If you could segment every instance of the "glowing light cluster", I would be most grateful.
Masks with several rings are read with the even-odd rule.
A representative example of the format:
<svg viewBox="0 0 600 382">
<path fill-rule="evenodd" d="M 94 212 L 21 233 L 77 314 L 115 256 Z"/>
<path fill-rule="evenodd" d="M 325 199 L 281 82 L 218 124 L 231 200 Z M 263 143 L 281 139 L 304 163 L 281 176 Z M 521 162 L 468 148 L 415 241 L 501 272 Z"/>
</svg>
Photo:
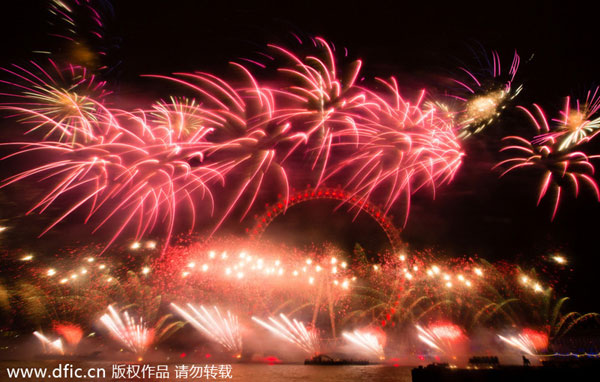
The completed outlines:
<svg viewBox="0 0 600 382">
<path fill-rule="evenodd" d="M 319 353 L 319 339 L 318 332 L 314 329 L 307 329 L 303 323 L 295 319 L 289 320 L 284 314 L 280 314 L 279 319 L 272 317 L 268 318 L 270 324 L 256 317 L 252 317 L 252 320 L 271 332 L 291 343 L 295 345 L 310 355 L 314 355 Z"/>
<path fill-rule="evenodd" d="M 233 315 L 231 312 L 227 311 L 226 315 L 222 315 L 218 308 L 215 306 L 210 310 L 201 305 L 199 309 L 188 303 L 186 310 L 172 303 L 172 307 L 195 328 L 209 338 L 218 343 L 237 357 L 241 356 L 242 348 L 242 341 L 241 330 L 237 316 Z"/>
<path fill-rule="evenodd" d="M 345 260 L 338 264 L 335 257 L 328 258 L 324 257 L 316 259 L 310 258 L 305 259 L 292 257 L 288 255 L 257 255 L 252 252 L 244 250 L 232 253 L 227 251 L 209 250 L 202 254 L 198 254 L 188 257 L 186 265 L 182 263 L 181 278 L 223 279 L 232 282 L 246 282 L 250 283 L 260 281 L 277 282 L 284 279 L 286 283 L 293 283 L 304 282 L 310 285 L 318 281 L 323 281 L 345 290 L 349 289 L 356 279 Z"/>
<path fill-rule="evenodd" d="M 41 341 L 43 345 L 45 350 L 50 353 L 64 354 L 64 350 L 63 345 L 61 339 L 51 340 L 41 333 L 37 331 L 34 331 L 33 334 Z"/>
<path fill-rule="evenodd" d="M 137 320 L 127 312 L 119 312 L 111 305 L 99 321 L 123 347 L 139 356 L 151 345 L 156 345 L 185 324 L 168 314 L 157 316 L 162 301 L 191 301 L 201 296 L 206 305 L 171 305 L 177 316 L 194 326 L 207 340 L 218 344 L 229 355 L 240 356 L 242 347 L 242 327 L 246 336 L 260 335 L 256 323 L 307 354 L 345 349 L 353 355 L 379 360 L 388 337 L 394 342 L 385 352 L 396 352 L 396 333 L 417 339 L 414 350 L 418 352 L 425 345 L 435 356 L 450 360 L 468 351 L 468 344 L 477 343 L 482 327 L 486 333 L 499 333 L 508 340 L 509 352 L 519 351 L 530 342 L 538 353 L 577 324 L 598 315 L 561 312 L 566 298 L 557 298 L 551 280 L 546 280 L 532 270 L 525 273 L 517 265 L 502 263 L 492 265 L 480 259 L 446 259 L 435 252 L 407 250 L 380 254 L 377 262 L 360 261 L 330 247 L 314 248 L 309 253 L 257 242 L 214 239 L 210 242 L 170 248 L 166 255 L 145 266 L 148 272 L 144 274 L 143 260 L 133 255 L 120 266 L 115 258 L 108 263 L 115 272 L 114 281 L 108 285 L 101 277 L 92 277 L 98 266 L 106 264 L 93 254 L 101 248 L 77 250 L 74 259 L 60 259 L 51 265 L 58 272 L 52 276 L 47 275 L 49 264 L 39 260 L 21 263 L 17 257 L 13 263 L 29 275 L 29 285 L 18 291 L 18 299 L 27 302 L 44 301 L 43 306 L 34 306 L 42 315 L 46 327 L 59 335 L 65 352 L 73 353 L 86 330 L 100 315 L 92 307 L 110 304 L 131 305 L 131 301 L 144 301 L 143 305 L 135 307 Z M 250 268 L 260 258 L 264 267 L 285 267 L 284 277 L 249 274 L 243 279 L 220 272 L 242 261 Z M 72 287 L 55 286 L 66 263 L 79 271 L 83 265 L 90 272 L 68 280 Z M 345 272 L 343 279 L 358 280 L 347 289 L 335 284 L 336 277 Z M 307 267 L 307 275 L 294 279 L 292 270 Z M 525 327 L 518 335 L 504 335 L 505 331 L 513 331 L 521 325 Z M 338 332 L 351 346 L 344 347 L 336 340 Z M 554 254 L 538 257 L 546 265 Z M 277 309 L 285 314 L 264 319 Z M 44 342 L 45 351 L 58 352 L 55 348 Z M 191 273 L 186 277 L 176 277 L 184 269 Z M 32 308 L 25 304 L 22 311 L 27 312 Z M 204 263 L 211 266 L 203 272 Z M 85 279 L 86 287 L 78 287 Z M 81 301 L 91 302 L 81 307 Z M 125 247 L 122 253 L 131 254 Z M 347 328 L 366 328 L 351 331 Z"/>
<path fill-rule="evenodd" d="M 455 324 L 445 323 L 432 324 L 428 328 L 424 328 L 419 325 L 415 325 L 418 333 L 417 337 L 423 342 L 433 349 L 445 354 L 452 354 L 453 346 L 458 342 L 466 338 L 465 337 L 463 330 Z"/>
<path fill-rule="evenodd" d="M 498 335 L 498 338 L 505 343 L 513 347 L 526 354 L 531 355 L 536 355 L 535 347 L 528 337 L 520 334 L 516 336 L 511 336 L 505 337 L 501 335 Z"/>
<path fill-rule="evenodd" d="M 362 330 L 355 330 L 352 332 L 346 332 L 342 333 L 343 337 L 349 342 L 357 347 L 361 351 L 367 354 L 372 358 L 381 360 L 385 359 L 385 356 L 381 337 L 375 334 L 368 331 Z"/>
<path fill-rule="evenodd" d="M 113 337 L 132 352 L 139 355 L 143 355 L 152 343 L 154 338 L 153 330 L 148 328 L 141 318 L 137 321 L 129 315 L 127 311 L 120 314 L 111 306 L 108 306 L 108 312 L 99 319 L 109 331 Z"/>
<path fill-rule="evenodd" d="M 457 122 L 459 133 L 459 137 L 464 139 L 480 132 L 495 121 L 512 100 L 521 92 L 523 86 L 514 84 L 515 77 L 520 63 L 520 56 L 515 52 L 509 69 L 503 68 L 499 54 L 493 50 L 490 58 L 492 63 L 485 74 L 479 75 L 461 66 L 461 75 L 452 80 L 460 87 L 457 91 L 450 92 L 450 96 L 459 103 L 461 109 L 453 114 Z"/>
</svg>

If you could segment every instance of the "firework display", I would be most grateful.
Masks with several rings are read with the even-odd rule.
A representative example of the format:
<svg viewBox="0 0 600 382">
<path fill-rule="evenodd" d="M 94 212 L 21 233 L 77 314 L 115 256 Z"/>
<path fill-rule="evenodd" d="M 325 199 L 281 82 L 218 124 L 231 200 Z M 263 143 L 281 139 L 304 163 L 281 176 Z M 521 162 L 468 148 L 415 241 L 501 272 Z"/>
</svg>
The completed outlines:
<svg viewBox="0 0 600 382">
<path fill-rule="evenodd" d="M 518 349 L 524 353 L 530 355 L 536 355 L 535 350 L 533 345 L 531 341 L 526 336 L 520 335 L 516 336 L 504 337 L 498 334 L 498 338 L 504 342 Z"/>
<path fill-rule="evenodd" d="M 491 62 L 483 74 L 476 74 L 464 67 L 460 67 L 461 78 L 452 80 L 461 88 L 450 93 L 450 97 L 460 104 L 462 108 L 456 112 L 456 117 L 460 138 L 467 138 L 471 135 L 481 132 L 484 128 L 492 124 L 513 99 L 522 91 L 522 85 L 515 85 L 514 81 L 520 64 L 520 56 L 515 52 L 510 66 L 503 68 L 498 52 L 491 51 Z"/>
<path fill-rule="evenodd" d="M 69 323 L 56 323 L 54 326 L 54 331 L 62 336 L 65 340 L 65 342 L 71 346 L 77 346 L 80 342 L 83 336 L 83 330 L 78 325 Z"/>
<path fill-rule="evenodd" d="M 464 336 L 460 327 L 452 324 L 435 324 L 426 329 L 416 324 L 416 328 L 419 333 L 418 338 L 432 348 L 446 354 L 452 354 L 452 345 L 461 340 Z"/>
<path fill-rule="evenodd" d="M 35 62 L 31 62 L 32 70 L 15 65 L 11 68 L 1 68 L 4 72 L 14 76 L 15 82 L 9 83 L 17 92 L 9 94 L 14 101 L 2 105 L 2 107 L 14 113 L 25 126 L 31 126 L 24 134 L 29 134 L 39 130 L 43 132 L 43 136 L 59 142 L 66 141 L 73 143 L 80 141 L 92 141 L 100 132 L 95 130 L 98 126 L 98 119 L 104 107 L 102 103 L 109 92 L 105 88 L 106 82 L 97 80 L 96 75 L 84 67 L 72 65 L 62 68 L 55 62 L 49 59 L 47 65 L 48 69 Z"/>
<path fill-rule="evenodd" d="M 11 308 L 24 323 L 38 323 L 59 335 L 60 339 L 40 339 L 47 352 L 76 354 L 83 337 L 99 322 L 103 334 L 115 340 L 134 356 L 141 356 L 156 346 L 169 346 L 169 340 L 185 329 L 187 322 L 203 336 L 195 341 L 217 343 L 222 353 L 241 359 L 245 354 L 288 344 L 309 356 L 340 349 L 354 356 L 379 361 L 405 355 L 412 359 L 431 355 L 452 360 L 468 351 L 468 346 L 482 340 L 481 330 L 489 331 L 492 337 L 484 337 L 499 350 L 534 355 L 543 354 L 575 327 L 599 318 L 593 313 L 564 312 L 565 297 L 558 297 L 550 274 L 543 276 L 508 263 L 491 264 L 479 259 L 452 259 L 431 251 L 407 251 L 400 253 L 382 253 L 376 262 L 361 260 L 358 253 L 344 254 L 329 247 L 315 247 L 310 253 L 254 241 L 229 239 L 203 243 L 178 244 L 148 264 L 135 255 L 119 264 L 88 256 L 91 249 L 83 250 L 84 256 L 50 266 L 38 260 L 16 260 L 23 273 L 31 276 L 30 284 L 7 289 Z M 255 336 L 264 336 L 264 329 L 273 334 L 268 343 L 255 344 Z M 127 248 L 130 253 L 136 253 L 149 245 L 137 242 Z M 79 306 L 82 299 L 90 302 L 84 307 Z M 159 248 L 146 248 L 158 254 Z M 128 306 L 120 312 L 115 306 Z"/>
<path fill-rule="evenodd" d="M 33 139 L 4 143 L 15 150 L 3 160 L 33 158 L 37 165 L 4 180 L 1 187 L 30 179 L 48 181 L 49 190 L 29 212 L 43 212 L 63 199 L 76 199 L 42 234 L 78 210 L 88 211 L 84 222 L 97 220 L 96 230 L 108 224 L 116 228 L 108 246 L 124 232 L 135 231 L 136 241 L 153 231 L 158 222 L 168 221 L 164 243 L 166 249 L 181 213 L 190 215 L 190 230 L 196 220 L 206 220 L 215 215 L 215 231 L 236 209 L 243 219 L 253 206 L 264 184 L 276 182 L 281 193 L 287 196 L 294 180 L 288 167 L 294 158 L 307 156 L 314 158 L 305 170 L 295 168 L 294 172 L 305 171 L 319 184 L 345 177 L 349 205 L 362 206 L 375 194 L 383 193 L 384 215 L 406 194 L 405 214 L 408 218 L 410 195 L 424 187 L 436 188 L 450 181 L 460 166 L 462 153 L 452 122 L 434 107 L 424 105 L 425 91 L 413 102 L 401 97 L 396 79 L 380 82 L 392 93 L 388 95 L 354 84 L 361 66 L 359 61 L 352 65 L 347 83 L 337 78 L 336 58 L 330 44 L 317 38 L 323 60 L 310 56 L 302 58 L 281 47 L 270 47 L 287 58 L 278 71 L 290 75 L 289 83 L 279 88 L 263 87 L 247 68 L 235 63 L 246 84 L 236 86 L 209 73 L 181 73 L 174 76 L 155 76 L 191 89 L 199 100 L 177 97 L 158 101 L 152 109 L 128 111 L 106 106 L 100 96 L 94 98 L 90 88 L 102 94 L 104 84 L 93 85 L 93 76 L 87 79 L 84 68 L 70 66 L 68 78 L 51 62 L 67 88 L 61 88 L 49 72 L 36 63 L 37 74 L 19 67 L 22 73 L 4 69 L 16 78 L 4 108 L 22 116 L 20 122 L 36 124 L 26 134 Z M 236 190 L 232 198 L 223 201 L 214 194 L 220 183 Z M 351 153 L 346 160 L 334 160 Z M 197 204 L 206 199 L 207 206 Z M 225 204 L 223 211 L 214 209 Z"/>
<path fill-rule="evenodd" d="M 278 336 L 297 346 L 310 355 L 318 354 L 319 350 L 319 340 L 318 335 L 315 330 L 308 330 L 303 323 L 293 319 L 290 321 L 284 314 L 280 314 L 280 321 L 272 317 L 269 317 L 270 324 L 253 316 L 252 320 Z"/>
<path fill-rule="evenodd" d="M 32 333 L 34 334 L 34 336 L 38 338 L 42 343 L 44 347 L 48 346 L 48 351 L 51 352 L 56 352 L 60 354 L 64 354 L 63 345 L 61 340 L 59 339 L 53 341 L 49 339 L 41 333 L 36 331 Z"/>
<path fill-rule="evenodd" d="M 137 321 L 129 315 L 126 311 L 121 315 L 111 306 L 107 307 L 109 312 L 103 315 L 100 319 L 103 324 L 110 330 L 112 336 L 136 354 L 144 354 L 148 346 L 153 342 L 153 334 L 152 330 L 148 328 L 141 318 Z"/>
<path fill-rule="evenodd" d="M 463 82 L 457 80 L 475 99 L 456 97 L 464 102 L 465 111 L 449 112 L 435 102 L 423 102 L 429 97 L 424 89 L 415 100 L 401 96 L 396 78 L 375 81 L 388 92 L 377 91 L 356 83 L 362 62 L 351 62 L 347 75 L 341 70 L 331 44 L 318 37 L 316 55 L 303 58 L 280 46 L 269 47 L 283 57 L 277 70 L 283 75 L 281 87 L 264 86 L 248 68 L 234 62 L 243 79 L 241 84 L 230 83 L 210 73 L 179 73 L 172 76 L 155 75 L 189 89 L 195 98 L 174 97 L 157 101 L 152 108 L 129 111 L 106 106 L 106 83 L 96 81 L 86 68 L 71 65 L 63 70 L 52 60 L 50 72 L 34 62 L 35 71 L 19 67 L 4 69 L 15 81 L 3 81 L 13 88 L 2 108 L 19 116 L 20 123 L 33 126 L 25 131 L 28 139 L 4 143 L 14 151 L 3 160 L 29 160 L 37 165 L 5 179 L 0 188 L 29 179 L 46 182 L 49 190 L 28 212 L 43 212 L 64 199 L 75 200 L 42 234 L 81 209 L 87 211 L 85 222 L 96 221 L 95 231 L 108 224 L 115 230 L 108 247 L 124 232 L 135 232 L 136 241 L 156 230 L 158 222 L 167 222 L 163 247 L 167 248 L 182 213 L 189 216 L 191 230 L 197 221 L 213 220 L 214 233 L 234 211 L 243 219 L 253 207 L 265 184 L 277 184 L 286 205 L 295 179 L 304 171 L 317 185 L 344 180 L 348 204 L 357 209 L 375 199 L 381 200 L 384 216 L 401 205 L 407 222 L 412 194 L 425 187 L 434 190 L 453 179 L 464 157 L 460 142 L 487 126 L 519 91 L 512 85 L 520 60 L 516 54 L 505 81 L 499 81 L 502 72 L 498 54 L 494 52 L 490 81 L 500 85 L 485 85 L 472 72 L 462 69 L 486 94 L 480 95 Z M 568 102 L 552 129 L 539 105 L 534 105 L 542 121 L 525 109 L 540 133 L 533 141 L 511 136 L 504 139 L 516 142 L 502 149 L 516 154 L 497 166 L 509 166 L 502 174 L 531 165 L 545 170 L 539 200 L 545 196 L 550 188 L 555 188 L 554 219 L 565 184 L 572 184 L 576 195 L 582 182 L 592 187 L 600 198 L 589 156 L 574 149 L 594 137 L 598 121 L 593 119 L 598 107 L 597 92 L 589 92 L 584 102 Z M 228 199 L 214 193 L 220 184 L 235 190 Z M 307 167 L 297 166 L 290 172 L 291 162 L 300 157 L 312 158 Z"/>
<path fill-rule="evenodd" d="M 343 333 L 343 337 L 353 344 L 357 346 L 361 351 L 365 351 L 370 354 L 370 356 L 381 360 L 385 359 L 384 351 L 383 346 L 380 339 L 374 334 L 366 332 L 361 332 L 360 330 L 356 330 L 352 332 L 347 332 Z"/>
<path fill-rule="evenodd" d="M 503 180 L 521 174 L 540 181 L 536 204 L 551 203 L 550 224 L 556 220 L 565 197 L 585 193 L 600 201 L 595 165 L 600 119 L 600 88 L 591 89 L 581 98 L 568 97 L 561 108 L 549 115 L 550 106 L 519 106 L 515 103 L 528 91 L 519 75 L 523 65 L 516 51 L 506 58 L 495 51 L 480 57 L 487 65 L 463 67 L 436 86 L 414 88 L 400 76 L 372 77 L 365 63 L 325 38 L 296 36 L 294 44 L 268 44 L 256 52 L 260 59 L 241 58 L 229 63 L 230 74 L 193 68 L 175 72 L 143 74 L 140 80 L 157 90 L 135 98 L 110 77 L 119 65 L 108 54 L 116 49 L 107 28 L 114 10 L 108 1 L 97 0 L 49 1 L 51 35 L 62 42 L 57 52 L 41 52 L 46 57 L 0 68 L 0 110 L 7 126 L 0 143 L 0 196 L 21 193 L 27 205 L 12 222 L 1 217 L 0 240 L 20 230 L 21 221 L 42 222 L 26 227 L 40 237 L 56 237 L 66 225 L 74 229 L 45 254 L 25 246 L 1 251 L 0 310 L 8 335 L 24 333 L 45 357 L 97 355 L 140 362 L 144 357 L 266 362 L 270 359 L 293 363 L 303 358 L 339 354 L 349 359 L 386 364 L 434 362 L 465 363 L 473 352 L 498 353 L 512 362 L 522 356 L 544 357 L 565 348 L 560 342 L 577 330 L 600 323 L 599 314 L 567 311 L 568 293 L 560 284 L 575 267 L 570 251 L 539 249 L 508 254 L 520 260 L 486 261 L 487 253 L 453 251 L 435 243 L 434 233 L 445 234 L 434 222 L 425 226 L 427 240 L 411 242 L 406 230 L 424 205 L 457 183 L 468 160 Z M 332 214 L 346 213 L 352 225 L 365 215 L 391 244 L 367 250 L 351 236 L 353 247 L 331 242 L 292 246 L 287 235 L 303 236 L 306 232 L 266 235 L 270 225 L 293 210 L 317 208 L 323 200 L 335 204 Z M 486 149 L 487 163 L 469 154 L 473 146 Z M 311 231 L 319 231 L 327 222 L 307 222 Z M 466 227 L 469 242 L 480 239 Z M 533 127 L 527 136 L 521 126 Z"/>
<path fill-rule="evenodd" d="M 570 99 L 567 98 L 565 110 L 561 111 L 561 119 L 553 119 L 551 124 L 540 106 L 534 105 L 535 111 L 538 117 L 526 108 L 520 107 L 532 120 L 538 134 L 531 141 L 519 136 L 508 136 L 503 139 L 507 144 L 501 151 L 510 152 L 513 156 L 500 162 L 496 166 L 504 169 L 501 176 L 518 169 L 531 167 L 542 173 L 542 179 L 538 199 L 538 205 L 544 197 L 550 190 L 554 195 L 552 221 L 555 217 L 560 203 L 567 189 L 571 187 L 576 198 L 581 188 L 589 188 L 600 202 L 600 191 L 594 176 L 595 168 L 591 160 L 594 158 L 578 148 L 593 138 L 598 124 L 598 119 L 591 120 L 598 109 L 597 88 L 591 96 L 589 92 L 585 102 L 576 101 L 576 107 L 572 109 Z"/>
<path fill-rule="evenodd" d="M 241 333 L 237 317 L 233 315 L 228 311 L 226 316 L 222 316 L 217 307 L 213 307 L 212 312 L 201 306 L 199 310 L 195 308 L 190 304 L 187 305 L 189 312 L 181 308 L 175 304 L 172 305 L 174 309 L 197 329 L 220 344 L 229 351 L 234 352 L 237 356 L 241 356 L 242 346 L 242 342 Z"/>
</svg>

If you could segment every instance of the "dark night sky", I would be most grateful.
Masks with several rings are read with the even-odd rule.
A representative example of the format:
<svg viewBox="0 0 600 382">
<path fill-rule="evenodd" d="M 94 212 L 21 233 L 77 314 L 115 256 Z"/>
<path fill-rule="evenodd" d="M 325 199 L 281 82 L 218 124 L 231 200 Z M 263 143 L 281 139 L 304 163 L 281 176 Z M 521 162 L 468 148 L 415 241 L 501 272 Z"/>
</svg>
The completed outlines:
<svg viewBox="0 0 600 382">
<path fill-rule="evenodd" d="M 223 75 L 228 60 L 251 55 L 269 42 L 290 42 L 290 30 L 302 36 L 318 35 L 348 48 L 351 54 L 365 60 L 365 75 L 396 75 L 411 86 L 427 85 L 435 87 L 437 78 L 450 72 L 461 60 L 469 62 L 480 45 L 488 49 L 496 49 L 508 59 L 516 48 L 523 59 L 534 58 L 518 73 L 526 88 L 519 97 L 519 103 L 525 105 L 536 102 L 551 108 L 561 103 L 566 94 L 581 96 L 584 89 L 595 86 L 600 78 L 595 54 L 597 15 L 578 4 L 559 2 L 444 2 L 439 5 L 421 1 L 347 1 L 336 3 L 317 1 L 244 2 L 186 1 L 145 1 L 115 0 L 115 20 L 109 31 L 111 37 L 120 41 L 112 59 L 122 62 L 109 80 L 129 95 L 156 91 L 156 83 L 138 76 L 142 74 L 204 69 Z M 550 208 L 547 202 L 535 208 L 538 178 L 531 178 L 526 172 L 499 180 L 490 169 L 498 159 L 498 137 L 526 131 L 530 127 L 520 113 L 508 112 L 492 132 L 468 142 L 465 148 L 467 155 L 454 183 L 440 190 L 434 202 L 428 193 L 417 195 L 403 238 L 413 246 L 444 248 L 454 255 L 477 254 L 489 260 L 507 259 L 528 262 L 552 250 L 560 250 L 568 256 L 575 271 L 566 276 L 569 282 L 568 292 L 582 309 L 600 310 L 600 303 L 589 298 L 588 288 L 593 287 L 599 263 L 598 224 L 600 205 L 584 194 L 577 200 L 566 198 L 554 223 L 549 222 Z M 40 49 L 51 43 L 46 34 L 46 14 L 41 1 L 12 1 L 1 4 L 0 17 L 1 66 L 32 58 L 31 50 Z"/>
</svg>

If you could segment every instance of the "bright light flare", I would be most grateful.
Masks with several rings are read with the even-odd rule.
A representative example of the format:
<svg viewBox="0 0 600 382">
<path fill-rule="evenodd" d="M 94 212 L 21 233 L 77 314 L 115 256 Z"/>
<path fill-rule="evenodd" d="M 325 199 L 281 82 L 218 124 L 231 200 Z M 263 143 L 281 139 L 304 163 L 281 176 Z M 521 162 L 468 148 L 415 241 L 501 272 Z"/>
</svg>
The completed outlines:
<svg viewBox="0 0 600 382">
<path fill-rule="evenodd" d="M 180 307 L 172 302 L 171 307 L 196 329 L 213 341 L 218 343 L 228 351 L 238 355 L 242 354 L 242 339 L 241 328 L 237 316 L 228 311 L 223 315 L 215 305 L 211 310 L 202 306 L 198 309 L 191 304 L 187 303 L 187 310 Z"/>
<path fill-rule="evenodd" d="M 342 333 L 343 337 L 352 344 L 356 346 L 359 350 L 368 354 L 373 358 L 381 360 L 385 359 L 383 344 L 379 336 L 372 333 L 365 331 L 355 330 L 352 332 L 346 332 Z"/>
<path fill-rule="evenodd" d="M 521 85 L 517 86 L 513 83 L 520 63 L 520 56 L 515 52 L 510 66 L 504 67 L 501 63 L 500 56 L 496 51 L 492 51 L 490 56 L 486 55 L 481 62 L 490 62 L 485 75 L 478 74 L 463 67 L 460 68 L 461 72 L 460 78 L 452 79 L 459 87 L 458 91 L 450 96 L 462 105 L 462 109 L 456 113 L 456 120 L 459 130 L 459 137 L 465 139 L 480 132 L 493 123 L 501 114 L 512 100 L 523 90 Z"/>
<path fill-rule="evenodd" d="M 154 338 L 154 334 L 153 330 L 148 328 L 145 323 L 141 318 L 137 321 L 130 316 L 127 311 L 120 314 L 111 306 L 108 306 L 108 313 L 105 313 L 100 319 L 101 323 L 108 329 L 110 333 L 115 339 L 134 353 L 140 355 L 144 354 L 148 348 L 153 342 Z"/>
<path fill-rule="evenodd" d="M 313 329 L 307 329 L 303 323 L 295 319 L 289 320 L 282 312 L 278 318 L 268 317 L 269 323 L 252 316 L 252 320 L 259 324 L 259 325 L 280 337 L 295 345 L 310 355 L 315 355 L 319 353 L 319 337 L 317 331 Z"/>
<path fill-rule="evenodd" d="M 424 328 L 419 325 L 415 326 L 418 332 L 417 336 L 420 340 L 433 349 L 437 350 L 442 353 L 449 355 L 453 354 L 454 345 L 466 338 L 462 329 L 457 325 L 449 323 L 440 323 L 431 325 L 427 328 Z"/>
<path fill-rule="evenodd" d="M 83 331 L 80 326 L 70 323 L 58 323 L 53 326 L 54 331 L 62 336 L 69 345 L 74 346 L 78 345 L 83 337 Z"/>
<path fill-rule="evenodd" d="M 63 345 L 61 340 L 59 339 L 53 341 L 49 339 L 41 333 L 36 331 L 32 332 L 42 343 L 46 352 L 64 355 L 64 350 Z"/>
<path fill-rule="evenodd" d="M 535 356 L 536 352 L 535 348 L 533 344 L 529 339 L 529 338 L 525 336 L 520 334 L 521 335 L 505 337 L 501 335 L 498 335 L 499 339 L 511 346 L 528 355 Z"/>
<path fill-rule="evenodd" d="M 466 102 L 464 111 L 459 122 L 462 125 L 467 126 L 472 125 L 485 126 L 489 124 L 500 115 L 500 107 L 506 99 L 508 95 L 506 91 L 500 89 L 472 98 Z"/>
</svg>

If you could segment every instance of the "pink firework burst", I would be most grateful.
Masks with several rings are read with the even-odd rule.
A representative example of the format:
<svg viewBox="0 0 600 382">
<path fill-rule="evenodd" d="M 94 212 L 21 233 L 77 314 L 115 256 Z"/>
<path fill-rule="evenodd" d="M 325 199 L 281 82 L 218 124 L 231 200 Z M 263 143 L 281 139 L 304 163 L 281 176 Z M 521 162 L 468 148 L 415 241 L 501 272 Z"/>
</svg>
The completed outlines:
<svg viewBox="0 0 600 382">
<path fill-rule="evenodd" d="M 534 107 L 537 117 L 530 111 L 526 108 L 520 107 L 530 117 L 536 128 L 541 134 L 534 139 L 534 143 L 544 144 L 553 143 L 558 151 L 567 151 L 574 147 L 589 141 L 600 131 L 600 116 L 597 115 L 600 108 L 600 95 L 598 92 L 600 87 L 592 91 L 588 91 L 585 100 L 573 99 L 566 97 L 564 109 L 559 111 L 559 117 L 548 120 L 542 108 L 538 105 L 534 103 Z"/>
<path fill-rule="evenodd" d="M 0 68 L 15 79 L 11 81 L 0 80 L 1 83 L 10 85 L 10 92 L 1 93 L 8 98 L 2 103 L 0 108 L 8 111 L 17 117 L 20 122 L 30 126 L 26 133 L 40 132 L 43 138 L 74 143 L 92 141 L 112 126 L 102 101 L 110 92 L 105 89 L 105 82 L 98 80 L 94 74 L 84 67 L 72 65 L 68 65 L 62 68 L 53 61 L 48 59 L 48 68 L 31 61 L 31 69 L 13 64 L 11 68 Z"/>
<path fill-rule="evenodd" d="M 370 107 L 371 115 L 364 120 L 360 131 L 358 149 L 334 166 L 328 174 L 328 178 L 350 171 L 350 175 L 347 179 L 345 189 L 351 190 L 356 203 L 364 203 L 378 191 L 382 192 L 385 201 L 384 208 L 386 214 L 404 193 L 406 201 L 405 224 L 410 210 L 410 198 L 413 193 L 426 186 L 430 186 L 435 193 L 436 187 L 451 181 L 460 165 L 463 154 L 451 122 L 432 107 L 424 107 L 421 103 L 424 97 L 424 90 L 414 104 L 401 97 L 396 80 L 393 78 L 388 81 L 379 80 L 392 92 L 391 102 L 374 93 L 369 93 L 375 104 Z"/>
<path fill-rule="evenodd" d="M 519 169 L 531 168 L 541 170 L 542 178 L 537 204 L 551 191 L 555 192 L 551 220 L 555 218 L 565 188 L 572 186 L 576 197 L 578 196 L 581 184 L 587 185 L 595 194 L 600 201 L 600 193 L 596 182 L 593 177 L 595 169 L 588 156 L 581 151 L 562 152 L 556 149 L 555 145 L 549 144 L 536 144 L 522 137 L 516 136 L 508 136 L 502 140 L 507 143 L 500 151 L 512 153 L 511 157 L 498 163 L 495 167 L 504 169 L 500 176 Z"/>
<path fill-rule="evenodd" d="M 312 42 L 317 49 L 317 53 L 301 57 L 280 46 L 270 45 L 273 50 L 285 59 L 286 63 L 276 70 L 285 75 L 287 85 L 275 93 L 282 105 L 276 114 L 276 118 L 287 123 L 292 123 L 295 131 L 303 137 L 308 145 L 311 158 L 311 169 L 317 172 L 317 185 L 321 183 L 327 165 L 331 159 L 331 150 L 336 141 L 345 137 L 356 142 L 360 128 L 359 124 L 363 114 L 368 112 L 369 103 L 363 90 L 356 86 L 362 64 L 361 60 L 354 61 L 341 70 L 336 58 L 334 45 L 317 36 Z"/>
<path fill-rule="evenodd" d="M 246 204 L 241 219 L 247 215 L 267 177 L 275 178 L 285 196 L 289 194 L 288 171 L 285 166 L 285 161 L 305 143 L 306 135 L 294 131 L 290 122 L 275 118 L 276 108 L 273 90 L 260 86 L 258 82 L 246 68 L 236 63 L 231 64 L 242 73 L 246 85 L 237 87 L 209 73 L 178 73 L 173 76 L 153 76 L 167 79 L 191 88 L 199 98 L 203 100 L 202 113 L 207 116 L 204 123 L 213 131 L 206 139 L 214 144 L 204 153 L 210 161 L 227 163 L 228 168 L 234 176 L 227 179 L 235 190 L 215 229 L 219 227 L 222 223 L 243 200 Z"/>
<path fill-rule="evenodd" d="M 3 158 L 3 160 L 28 155 L 33 157 L 37 165 L 5 180 L 0 187 L 30 178 L 53 184 L 29 212 L 43 212 L 60 198 L 75 195 L 75 202 L 44 231 L 42 235 L 76 210 L 87 208 L 86 224 L 93 216 L 99 219 L 96 230 L 112 220 L 116 221 L 114 234 L 107 247 L 128 227 L 134 227 L 136 240 L 153 230 L 159 223 L 166 222 L 167 244 L 173 231 L 180 204 L 186 203 L 192 211 L 192 229 L 194 224 L 196 196 L 205 197 L 212 201 L 212 195 L 209 188 L 210 184 L 222 180 L 224 173 L 230 170 L 231 164 L 217 163 L 208 164 L 204 162 L 205 150 L 213 146 L 205 141 L 204 137 L 208 130 L 194 135 L 187 141 L 172 141 L 171 130 L 162 126 L 155 127 L 147 123 L 146 116 L 144 112 L 130 113 L 116 110 L 111 117 L 115 123 L 115 133 L 98 138 L 92 143 L 64 143 L 53 139 L 35 142 L 15 142 L 7 145 L 20 147 L 18 151 Z"/>
<path fill-rule="evenodd" d="M 451 80 L 459 86 L 459 90 L 449 95 L 461 105 L 456 113 L 456 118 L 459 137 L 463 139 L 480 132 L 495 121 L 512 100 L 518 95 L 523 88 L 514 84 L 514 79 L 520 63 L 520 56 L 515 52 L 510 66 L 504 68 L 501 63 L 500 56 L 496 51 L 492 51 L 490 58 L 486 55 L 484 59 L 489 65 L 483 73 L 477 73 L 464 67 L 459 67 L 463 75 Z"/>
</svg>

